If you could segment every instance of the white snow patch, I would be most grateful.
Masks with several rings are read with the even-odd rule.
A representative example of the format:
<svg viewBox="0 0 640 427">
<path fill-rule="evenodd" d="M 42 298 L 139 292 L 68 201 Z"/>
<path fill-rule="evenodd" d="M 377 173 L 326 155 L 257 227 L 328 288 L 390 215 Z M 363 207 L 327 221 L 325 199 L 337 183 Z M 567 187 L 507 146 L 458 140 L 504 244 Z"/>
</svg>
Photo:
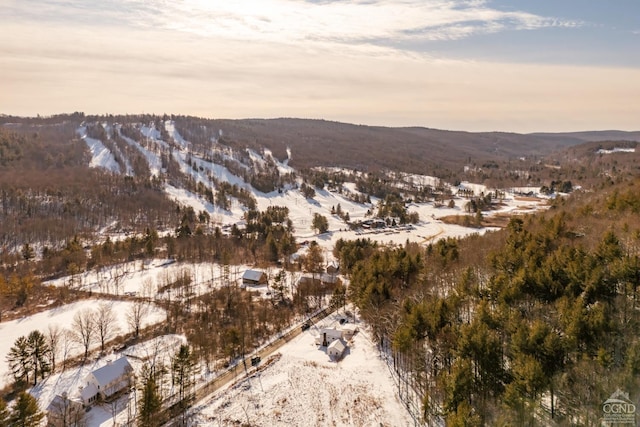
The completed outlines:
<svg viewBox="0 0 640 427">
<path fill-rule="evenodd" d="M 599 149 L 596 154 L 605 154 L 624 153 L 633 153 L 635 152 L 635 148 L 615 148 L 611 149 Z"/>
<path fill-rule="evenodd" d="M 152 124 L 149 126 L 143 126 L 145 125 L 140 126 L 140 130 L 143 135 L 147 138 L 153 139 L 154 140 L 161 141 L 161 134 L 159 130 L 155 127 L 156 126 Z"/>
<path fill-rule="evenodd" d="M 120 165 L 116 162 L 115 158 L 109 149 L 107 149 L 101 141 L 87 136 L 85 127 L 81 127 L 76 131 L 86 143 L 91 153 L 92 157 L 89 166 L 93 168 L 100 167 L 109 170 L 114 173 L 120 173 Z"/>
<path fill-rule="evenodd" d="M 185 149 L 188 148 L 189 142 L 185 140 L 175 128 L 175 122 L 171 120 L 168 120 L 164 122 L 165 129 L 168 133 L 174 140 L 178 144 Z"/>
</svg>

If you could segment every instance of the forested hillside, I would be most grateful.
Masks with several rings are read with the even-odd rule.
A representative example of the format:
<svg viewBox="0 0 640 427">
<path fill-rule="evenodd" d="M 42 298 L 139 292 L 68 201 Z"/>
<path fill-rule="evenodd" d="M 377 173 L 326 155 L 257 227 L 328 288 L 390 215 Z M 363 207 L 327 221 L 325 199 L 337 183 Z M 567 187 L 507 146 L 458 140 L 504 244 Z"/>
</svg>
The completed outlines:
<svg viewBox="0 0 640 427">
<path fill-rule="evenodd" d="M 351 282 L 349 294 L 375 332 L 381 350 L 393 352 L 396 368 L 405 381 L 399 392 L 409 394 L 416 390 L 425 421 L 432 424 L 441 419 L 449 426 L 486 425 L 597 425 L 603 414 L 601 404 L 618 388 L 628 391 L 632 401 L 636 401 L 640 391 L 640 341 L 637 335 L 640 318 L 638 295 L 640 283 L 640 198 L 640 181 L 636 179 L 592 193 L 583 193 L 557 201 L 549 212 L 524 218 L 513 218 L 506 229 L 481 237 L 459 240 L 442 240 L 425 248 L 411 245 L 401 248 L 373 248 L 367 241 L 345 242 L 334 250 L 348 269 Z"/>
<path fill-rule="evenodd" d="M 86 144 L 76 136 L 77 123 L 65 122 L 54 125 L 30 125 L 26 124 L 0 129 L 0 207 L 2 219 L 0 230 L 0 246 L 10 251 L 26 243 L 30 243 L 59 248 L 61 243 L 77 235 L 90 236 L 98 230 L 105 227 L 121 231 L 143 231 L 146 227 L 161 228 L 174 224 L 177 206 L 166 199 L 157 182 L 144 175 L 132 176 L 108 173 L 102 169 L 90 168 Z"/>
</svg>

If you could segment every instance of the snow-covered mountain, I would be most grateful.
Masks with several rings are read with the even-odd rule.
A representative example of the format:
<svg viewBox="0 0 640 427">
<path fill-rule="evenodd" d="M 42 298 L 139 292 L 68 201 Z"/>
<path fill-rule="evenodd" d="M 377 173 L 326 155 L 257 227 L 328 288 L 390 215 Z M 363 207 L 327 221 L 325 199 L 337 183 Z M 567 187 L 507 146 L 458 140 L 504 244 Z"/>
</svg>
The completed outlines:
<svg viewBox="0 0 640 427">
<path fill-rule="evenodd" d="M 305 239 L 315 236 L 311 221 L 314 213 L 328 217 L 329 233 L 324 239 L 333 240 L 357 236 L 356 232 L 349 231 L 344 220 L 331 212 L 338 205 L 343 212 L 348 212 L 351 221 L 363 220 L 372 214 L 379 200 L 373 196 L 370 202 L 361 203 L 356 196 L 365 196 L 357 190 L 354 182 L 347 181 L 320 189 L 316 188 L 313 198 L 307 197 L 300 191 L 304 178 L 288 162 L 296 154 L 287 149 L 287 158 L 280 162 L 270 150 L 234 149 L 213 137 L 194 143 L 183 137 L 173 119 L 149 123 L 137 123 L 124 125 L 117 123 L 88 124 L 110 130 L 113 137 L 108 137 L 106 141 L 86 136 L 87 123 L 77 130 L 91 151 L 90 166 L 121 174 L 132 174 L 131 161 L 123 155 L 126 151 L 117 147 L 131 147 L 145 160 L 150 176 L 159 179 L 166 195 L 181 205 L 192 207 L 194 212 L 207 212 L 215 225 L 223 227 L 239 223 L 249 208 L 265 209 L 269 206 L 286 206 L 298 237 Z M 413 228 L 413 232 L 386 232 L 385 241 L 427 240 L 435 236 L 444 237 L 468 234 L 469 229 L 453 226 L 444 227 L 433 218 L 461 213 L 463 207 L 460 203 L 451 207 L 426 203 L 417 203 L 410 206 L 423 220 Z M 435 177 L 389 171 L 388 176 L 402 189 L 445 186 L 452 195 L 459 189 Z M 339 168 L 321 168 L 327 175 L 358 176 L 360 172 Z M 510 211 L 536 202 L 515 202 L 512 195 L 502 209 Z M 261 176 L 269 178 L 268 188 L 262 191 L 254 186 Z M 484 186 L 467 184 L 478 195 L 491 190 Z M 215 131 L 216 135 L 223 135 L 223 131 Z"/>
</svg>

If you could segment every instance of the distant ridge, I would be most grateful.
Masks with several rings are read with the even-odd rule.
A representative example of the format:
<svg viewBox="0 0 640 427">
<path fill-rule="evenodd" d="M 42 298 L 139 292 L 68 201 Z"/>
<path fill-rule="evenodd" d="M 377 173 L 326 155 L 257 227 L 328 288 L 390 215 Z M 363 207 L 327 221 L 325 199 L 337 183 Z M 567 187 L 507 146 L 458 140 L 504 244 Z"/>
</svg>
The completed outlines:
<svg viewBox="0 0 640 427">
<path fill-rule="evenodd" d="M 424 127 L 391 127 L 360 125 L 317 119 L 284 118 L 268 119 L 213 119 L 176 115 L 122 115 L 94 116 L 76 112 L 72 114 L 61 114 L 48 117 L 28 118 L 0 115 L 0 123 L 36 123 L 50 124 L 68 121 L 72 122 L 110 120 L 127 123 L 132 121 L 145 122 L 173 118 L 179 128 L 206 129 L 211 140 L 220 138 L 220 142 L 237 149 L 249 148 L 255 150 L 269 149 L 277 159 L 284 160 L 292 153 L 290 165 L 298 169 L 325 166 L 335 166 L 367 171 L 384 169 L 420 173 L 437 174 L 445 170 L 460 170 L 460 165 L 468 163 L 481 164 L 493 161 L 502 162 L 524 158 L 540 158 L 586 142 L 603 141 L 640 141 L 640 131 L 628 132 L 615 130 L 554 133 L 537 133 L 523 134 L 504 132 L 474 132 L 441 130 Z"/>
<path fill-rule="evenodd" d="M 203 125 L 223 130 L 225 143 L 257 149 L 264 147 L 269 148 L 278 159 L 285 159 L 287 147 L 293 152 L 292 166 L 301 168 L 330 165 L 364 170 L 387 169 L 400 169 L 410 172 L 422 173 L 428 170 L 448 168 L 455 169 L 465 162 L 505 161 L 532 156 L 540 157 L 592 140 L 617 138 L 627 140 L 632 137 L 640 140 L 640 132 L 632 133 L 617 131 L 560 134 L 548 133 L 522 134 L 502 132 L 475 132 L 441 130 L 422 127 L 390 127 L 358 125 L 324 120 L 290 118 L 225 120 L 187 118 L 199 121 Z"/>
<path fill-rule="evenodd" d="M 577 143 L 584 142 L 607 141 L 633 141 L 640 142 L 640 131 L 630 131 L 608 130 L 602 131 L 583 131 L 575 132 L 553 133 L 532 133 L 530 135 L 542 138 L 571 141 L 575 141 Z"/>
</svg>

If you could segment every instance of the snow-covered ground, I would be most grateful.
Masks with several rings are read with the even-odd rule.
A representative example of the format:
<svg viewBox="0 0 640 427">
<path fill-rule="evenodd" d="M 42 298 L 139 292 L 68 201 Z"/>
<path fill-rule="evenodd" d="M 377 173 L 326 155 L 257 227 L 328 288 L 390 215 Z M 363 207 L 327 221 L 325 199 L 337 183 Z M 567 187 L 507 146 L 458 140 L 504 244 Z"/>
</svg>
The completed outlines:
<svg viewBox="0 0 640 427">
<path fill-rule="evenodd" d="M 38 313 L 28 317 L 0 323 L 0 388 L 13 381 L 6 357 L 16 340 L 21 336 L 27 336 L 32 330 L 39 330 L 46 336 L 48 332 L 48 328 L 57 326 L 61 329 L 66 329 L 73 332 L 73 319 L 76 314 L 85 310 L 96 310 L 100 304 L 109 304 L 115 316 L 114 330 L 120 330 L 114 335 L 131 332 L 127 322 L 127 313 L 135 303 L 123 301 L 115 301 L 95 299 L 82 300 Z M 164 321 L 166 317 L 165 311 L 153 305 L 149 305 L 146 314 L 142 319 L 143 327 Z M 82 354 L 83 350 L 80 344 L 69 341 L 68 358 Z M 90 348 L 94 349 L 99 347 L 98 338 L 94 339 Z M 61 355 L 58 355 L 58 360 L 61 360 Z"/>
<path fill-rule="evenodd" d="M 189 426 L 228 426 L 246 423 L 256 426 L 358 426 L 386 425 L 403 426 L 414 425 L 398 396 L 389 368 L 381 358 L 363 324 L 358 323 L 359 330 L 350 341 L 342 359 L 338 361 L 331 360 L 324 347 L 317 347 L 314 339 L 322 327 L 340 327 L 338 321 L 345 314 L 332 314 L 274 352 L 276 361 L 266 365 L 268 358 L 263 359 L 264 366 L 257 372 L 251 368 L 248 376 L 240 375 L 237 379 L 197 404 L 190 412 Z M 127 356 L 137 375 L 145 362 L 168 366 L 179 345 L 185 342 L 183 335 L 167 335 L 136 345 L 50 377 L 29 391 L 37 398 L 41 408 L 46 408 L 54 397 L 65 392 L 73 399 L 78 393 L 87 374 L 122 356 Z M 113 402 L 94 406 L 87 413 L 87 427 L 111 427 L 114 421 L 121 425 L 135 418 L 138 391 L 132 391 Z M 165 394 L 171 395 L 171 382 L 167 378 Z M 197 379 L 199 383 L 206 378 L 198 374 Z"/>
<path fill-rule="evenodd" d="M 380 357 L 364 325 L 360 324 L 360 331 L 353 338 L 341 360 L 337 362 L 330 360 L 325 348 L 316 346 L 314 339 L 320 328 L 326 326 L 339 326 L 337 321 L 339 316 L 335 315 L 316 325 L 279 349 L 280 358 L 260 371 L 217 392 L 195 407 L 190 422 L 190 426 L 232 426 L 244 424 L 255 426 L 375 426 L 382 425 L 405 426 L 414 424 L 398 398 L 389 369 Z"/>
</svg>

